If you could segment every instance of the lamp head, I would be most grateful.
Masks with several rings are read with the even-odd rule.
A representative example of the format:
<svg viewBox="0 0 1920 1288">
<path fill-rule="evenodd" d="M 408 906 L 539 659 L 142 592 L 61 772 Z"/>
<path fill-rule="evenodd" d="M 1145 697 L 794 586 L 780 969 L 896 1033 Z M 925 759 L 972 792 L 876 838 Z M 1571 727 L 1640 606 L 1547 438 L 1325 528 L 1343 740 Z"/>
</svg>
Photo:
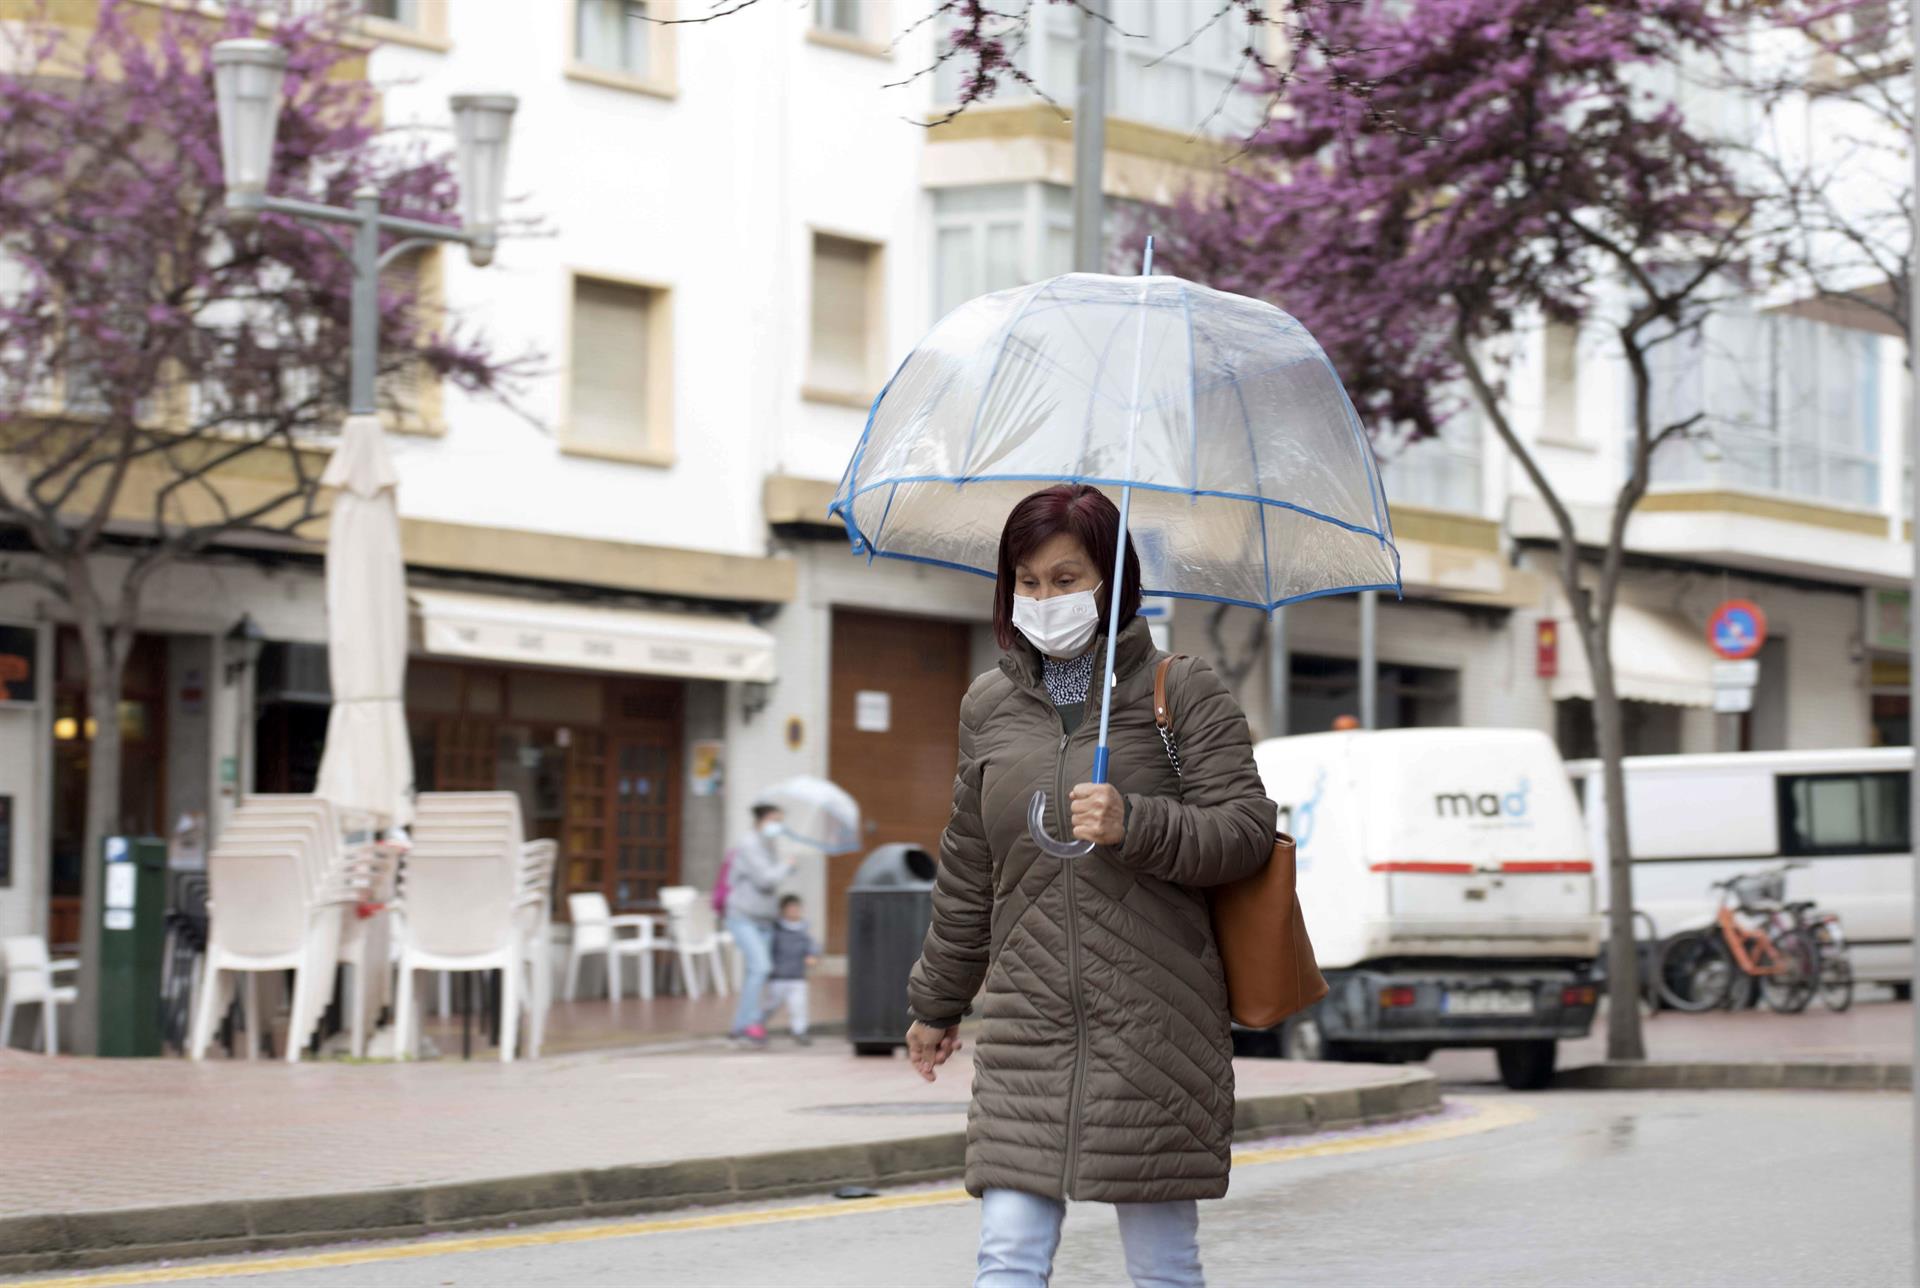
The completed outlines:
<svg viewBox="0 0 1920 1288">
<path fill-rule="evenodd" d="M 456 135 L 456 161 L 459 171 L 462 226 L 473 239 L 469 244 L 469 258 L 476 266 L 484 266 L 492 260 L 504 197 L 504 179 L 509 136 L 518 98 L 505 94 L 474 94 L 453 96 L 451 103 Z"/>
<path fill-rule="evenodd" d="M 221 156 L 229 211 L 243 219 L 255 216 L 264 200 L 270 174 L 287 58 L 285 49 L 270 40 L 238 38 L 217 42 L 212 50 Z"/>
</svg>

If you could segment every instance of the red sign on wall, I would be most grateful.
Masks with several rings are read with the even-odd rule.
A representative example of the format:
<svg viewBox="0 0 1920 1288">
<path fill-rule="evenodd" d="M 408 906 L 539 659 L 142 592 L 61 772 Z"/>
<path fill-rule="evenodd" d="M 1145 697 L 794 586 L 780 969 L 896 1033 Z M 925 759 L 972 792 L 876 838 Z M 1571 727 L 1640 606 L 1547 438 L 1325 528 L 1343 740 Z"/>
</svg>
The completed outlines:
<svg viewBox="0 0 1920 1288">
<path fill-rule="evenodd" d="M 1536 674 L 1538 678 L 1551 679 L 1558 676 L 1558 632 L 1557 621 L 1553 619 L 1542 619 L 1537 623 L 1536 642 Z"/>
<path fill-rule="evenodd" d="M 36 700 L 38 687 L 35 682 L 34 660 L 37 636 L 32 627 L 0 626 L 0 702 L 32 702 Z"/>
</svg>

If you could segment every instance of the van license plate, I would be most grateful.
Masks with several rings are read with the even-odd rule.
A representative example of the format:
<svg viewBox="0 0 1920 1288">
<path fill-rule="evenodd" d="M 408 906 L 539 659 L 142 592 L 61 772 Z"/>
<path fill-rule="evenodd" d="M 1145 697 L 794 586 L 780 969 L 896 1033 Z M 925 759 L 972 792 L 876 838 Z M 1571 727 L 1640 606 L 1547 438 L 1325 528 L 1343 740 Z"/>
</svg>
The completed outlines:
<svg viewBox="0 0 1920 1288">
<path fill-rule="evenodd" d="M 1446 991 L 1443 996 L 1442 1013 L 1449 1015 L 1493 1016 L 1528 1015 L 1534 1011 L 1533 997 L 1530 991 L 1515 989 L 1476 989 L 1465 991 Z"/>
</svg>

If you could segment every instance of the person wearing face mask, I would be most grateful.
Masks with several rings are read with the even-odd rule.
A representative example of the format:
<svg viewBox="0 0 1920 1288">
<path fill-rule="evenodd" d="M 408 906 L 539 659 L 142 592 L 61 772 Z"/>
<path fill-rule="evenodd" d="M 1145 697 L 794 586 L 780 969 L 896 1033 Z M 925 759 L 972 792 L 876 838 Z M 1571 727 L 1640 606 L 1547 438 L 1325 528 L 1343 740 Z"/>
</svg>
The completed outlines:
<svg viewBox="0 0 1920 1288">
<path fill-rule="evenodd" d="M 941 846 L 931 925 L 910 981 L 909 1058 L 927 1081 L 957 1048 L 960 1017 L 978 1008 L 965 1186 L 983 1201 L 976 1288 L 1033 1288 L 1047 1283 L 1068 1200 L 1114 1203 L 1128 1272 L 1135 1285 L 1201 1285 L 1197 1202 L 1227 1190 L 1234 1103 L 1225 983 L 1209 917 L 1206 888 L 1256 873 L 1270 855 L 1277 811 L 1256 773 L 1245 715 L 1205 661 L 1176 659 L 1167 680 L 1180 761 L 1176 768 L 1154 722 L 1153 689 L 1159 654 L 1138 614 L 1141 572 L 1129 538 L 1121 584 L 1111 586 L 1120 518 L 1112 502 L 1092 486 L 1062 484 L 1030 495 L 1009 514 L 1000 543 L 994 621 L 1005 654 L 998 669 L 974 681 L 961 708 L 954 806 Z M 1108 784 L 1089 783 L 1097 737 L 1111 595 L 1119 596 Z M 1042 852 L 1027 831 L 1028 802 L 1037 789 L 1050 793 L 1052 831 L 1094 843 L 1091 853 L 1063 860 Z"/>
<path fill-rule="evenodd" d="M 761 802 L 753 806 L 753 829 L 732 847 L 726 869 L 727 889 L 725 923 L 743 960 L 744 979 L 729 1036 L 737 1043 L 761 1048 L 767 1045 L 764 996 L 771 969 L 774 924 L 779 916 L 778 886 L 794 873 L 795 863 L 778 855 L 774 842 L 783 833 L 784 815 L 777 806 Z"/>
</svg>

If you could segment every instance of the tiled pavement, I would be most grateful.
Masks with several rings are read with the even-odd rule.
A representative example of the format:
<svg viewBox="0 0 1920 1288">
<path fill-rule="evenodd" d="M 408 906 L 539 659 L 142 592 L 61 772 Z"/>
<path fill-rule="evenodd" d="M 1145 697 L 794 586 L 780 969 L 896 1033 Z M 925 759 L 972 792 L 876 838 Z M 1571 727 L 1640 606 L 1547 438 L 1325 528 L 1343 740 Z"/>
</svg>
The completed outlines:
<svg viewBox="0 0 1920 1288">
<path fill-rule="evenodd" d="M 964 1051 L 932 1086 L 916 1078 L 903 1059 L 856 1058 L 843 1039 L 822 1038 L 807 1050 L 780 1039 L 766 1052 L 737 1052 L 711 1042 L 688 1049 L 639 1048 L 502 1064 L 489 1060 L 388 1064 L 88 1060 L 0 1050 L 0 1216 L 338 1192 L 899 1139 L 959 1129 L 972 1068 Z M 1376 1067 L 1241 1061 L 1236 1069 L 1243 1097 L 1358 1087 L 1396 1074 Z"/>
</svg>

